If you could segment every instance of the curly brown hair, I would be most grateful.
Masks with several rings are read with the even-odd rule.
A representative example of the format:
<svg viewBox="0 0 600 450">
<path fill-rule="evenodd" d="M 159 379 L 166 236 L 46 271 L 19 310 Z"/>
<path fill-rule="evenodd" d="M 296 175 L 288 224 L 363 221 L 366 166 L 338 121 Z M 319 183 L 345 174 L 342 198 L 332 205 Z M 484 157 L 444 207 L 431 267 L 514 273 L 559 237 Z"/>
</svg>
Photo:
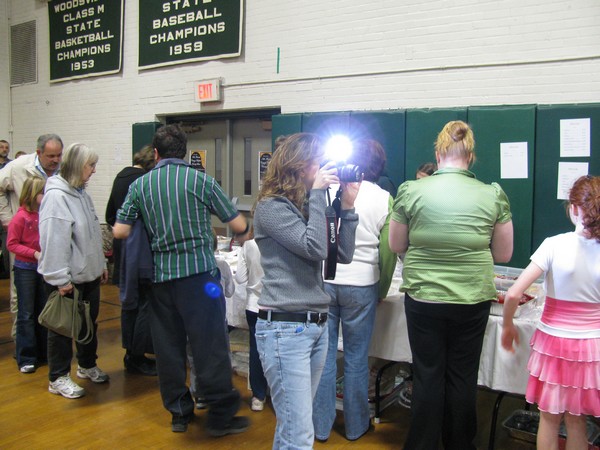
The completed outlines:
<svg viewBox="0 0 600 450">
<path fill-rule="evenodd" d="M 277 147 L 267 169 L 257 201 L 274 197 L 284 197 L 291 201 L 301 212 L 307 194 L 305 185 L 301 176 L 302 171 L 310 164 L 323 158 L 324 150 L 321 139 L 316 134 L 308 133 L 297 133 L 286 137 Z"/>
<path fill-rule="evenodd" d="M 569 195 L 569 203 L 580 208 L 583 214 L 583 223 L 585 230 L 589 233 L 590 237 L 600 242 L 600 177 L 595 177 L 589 175 L 580 177 L 576 180 L 571 189 Z"/>
</svg>

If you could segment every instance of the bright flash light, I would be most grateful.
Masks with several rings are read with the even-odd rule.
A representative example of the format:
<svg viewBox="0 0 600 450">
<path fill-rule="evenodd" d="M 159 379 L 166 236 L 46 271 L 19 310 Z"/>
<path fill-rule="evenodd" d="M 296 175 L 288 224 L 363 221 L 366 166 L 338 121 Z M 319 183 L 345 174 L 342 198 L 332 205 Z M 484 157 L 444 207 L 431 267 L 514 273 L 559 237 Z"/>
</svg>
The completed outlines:
<svg viewBox="0 0 600 450">
<path fill-rule="evenodd" d="M 327 142 L 325 146 L 325 159 L 340 162 L 345 161 L 351 156 L 352 150 L 352 142 L 347 136 L 343 135 L 333 135 Z"/>
</svg>

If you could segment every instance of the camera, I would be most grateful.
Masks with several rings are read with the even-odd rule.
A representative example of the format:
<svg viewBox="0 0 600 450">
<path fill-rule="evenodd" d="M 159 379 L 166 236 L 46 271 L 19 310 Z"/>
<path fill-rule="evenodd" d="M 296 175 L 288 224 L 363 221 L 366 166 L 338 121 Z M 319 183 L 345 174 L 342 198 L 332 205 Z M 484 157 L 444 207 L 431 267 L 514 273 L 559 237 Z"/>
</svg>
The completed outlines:
<svg viewBox="0 0 600 450">
<path fill-rule="evenodd" d="M 358 182 L 362 180 L 363 174 L 359 166 L 351 164 L 343 164 L 343 163 L 336 166 L 339 180 L 345 182 Z"/>
</svg>

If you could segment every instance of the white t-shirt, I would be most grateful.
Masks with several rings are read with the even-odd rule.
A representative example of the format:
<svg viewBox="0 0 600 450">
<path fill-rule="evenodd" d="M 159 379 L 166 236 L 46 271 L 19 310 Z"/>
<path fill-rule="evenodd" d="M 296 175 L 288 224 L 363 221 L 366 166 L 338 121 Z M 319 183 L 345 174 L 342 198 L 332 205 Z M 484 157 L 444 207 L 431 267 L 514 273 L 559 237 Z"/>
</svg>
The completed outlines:
<svg viewBox="0 0 600 450">
<path fill-rule="evenodd" d="M 535 253 L 531 256 L 531 260 L 545 272 L 544 286 L 548 296 L 563 301 L 594 303 L 600 303 L 600 244 L 594 239 L 588 239 L 574 232 L 569 232 L 545 239 Z M 576 331 L 558 330 L 541 322 L 538 328 L 554 336 L 587 338 L 600 337 L 600 330 L 594 333 L 584 332 L 585 336 Z"/>
<path fill-rule="evenodd" d="M 380 234 L 389 213 L 390 199 L 390 194 L 372 182 L 363 181 L 354 203 L 355 211 L 359 216 L 359 222 L 356 231 L 354 258 L 350 264 L 338 264 L 336 268 L 336 275 L 334 280 L 326 280 L 330 284 L 357 286 L 371 286 L 380 280 L 379 255 L 379 246 Z M 335 193 L 337 189 L 331 189 Z"/>
</svg>

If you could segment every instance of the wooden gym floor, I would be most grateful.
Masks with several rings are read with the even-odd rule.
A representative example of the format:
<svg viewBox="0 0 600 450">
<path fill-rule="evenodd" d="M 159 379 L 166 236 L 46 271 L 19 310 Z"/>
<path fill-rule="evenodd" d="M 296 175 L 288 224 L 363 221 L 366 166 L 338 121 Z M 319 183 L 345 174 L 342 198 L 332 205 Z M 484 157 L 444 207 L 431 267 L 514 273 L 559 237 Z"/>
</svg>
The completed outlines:
<svg viewBox="0 0 600 450">
<path fill-rule="evenodd" d="M 76 361 L 73 362 L 72 377 L 86 389 L 87 396 L 72 400 L 48 393 L 47 366 L 40 367 L 34 374 L 20 374 L 14 359 L 14 345 L 10 336 L 12 318 L 9 309 L 8 280 L 2 279 L 0 286 L 0 449 L 136 449 L 140 448 L 177 449 L 200 447 L 207 449 L 271 449 L 275 423 L 275 415 L 269 403 L 263 412 L 252 412 L 248 406 L 251 397 L 245 378 L 235 375 L 234 382 L 244 398 L 239 414 L 251 417 L 252 425 L 246 433 L 218 438 L 209 437 L 203 428 L 205 411 L 196 411 L 196 416 L 186 433 L 172 433 L 170 429 L 170 415 L 162 406 L 156 378 L 129 374 L 124 371 L 120 332 L 120 307 L 117 288 L 113 286 L 102 286 L 99 328 L 98 365 L 111 376 L 110 383 L 96 385 L 87 380 L 80 380 L 75 377 Z M 381 421 L 374 429 L 356 442 L 347 441 L 343 434 L 343 415 L 339 413 L 332 434 L 326 443 L 315 443 L 315 449 L 400 449 L 406 435 L 410 411 L 394 403 L 382 413 Z M 499 450 L 532 450 L 536 446 L 510 438 L 502 427 L 501 422 L 515 410 L 523 407 L 523 400 L 506 396 L 501 405 L 495 447 Z M 490 417 L 497 394 L 481 389 L 479 397 L 479 432 L 476 443 L 479 450 L 488 448 Z"/>
</svg>

